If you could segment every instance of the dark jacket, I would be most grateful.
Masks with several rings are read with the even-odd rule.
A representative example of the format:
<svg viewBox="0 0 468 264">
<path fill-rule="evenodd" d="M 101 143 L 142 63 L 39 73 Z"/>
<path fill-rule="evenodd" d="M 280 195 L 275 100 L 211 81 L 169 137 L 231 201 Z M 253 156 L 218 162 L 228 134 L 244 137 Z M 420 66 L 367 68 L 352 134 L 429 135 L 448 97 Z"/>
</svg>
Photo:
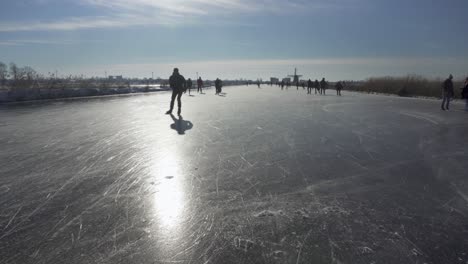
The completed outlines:
<svg viewBox="0 0 468 264">
<path fill-rule="evenodd" d="M 343 88 L 343 86 L 341 82 L 337 82 L 335 86 L 336 89 L 338 90 L 342 90 Z"/>
<path fill-rule="evenodd" d="M 323 89 L 327 89 L 328 87 L 328 83 L 324 80 L 323 79 L 320 83 L 321 88 Z"/>
<path fill-rule="evenodd" d="M 452 95 L 454 94 L 454 90 L 453 83 L 451 79 L 446 79 L 443 84 L 443 86 L 444 92 L 448 93 Z"/>
<path fill-rule="evenodd" d="M 216 79 L 218 80 L 215 80 L 215 87 L 217 88 L 221 88 L 222 86 L 222 81 L 220 79 Z"/>
<path fill-rule="evenodd" d="M 175 91 L 180 92 L 185 90 L 186 89 L 185 85 L 186 83 L 185 78 L 181 75 L 177 73 L 174 73 L 169 79 L 169 83 L 171 88 Z"/>
<path fill-rule="evenodd" d="M 465 85 L 462 91 L 462 98 L 464 99 L 468 99 L 468 82 L 466 83 L 465 84 Z"/>
</svg>

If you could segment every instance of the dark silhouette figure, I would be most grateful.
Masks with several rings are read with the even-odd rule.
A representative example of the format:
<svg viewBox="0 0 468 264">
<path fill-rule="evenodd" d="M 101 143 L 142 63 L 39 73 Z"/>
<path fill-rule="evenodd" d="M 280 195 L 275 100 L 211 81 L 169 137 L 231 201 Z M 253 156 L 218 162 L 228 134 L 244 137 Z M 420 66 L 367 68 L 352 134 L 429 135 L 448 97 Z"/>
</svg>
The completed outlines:
<svg viewBox="0 0 468 264">
<path fill-rule="evenodd" d="M 179 115 L 179 117 L 177 120 L 176 117 L 172 114 L 170 114 L 170 115 L 174 122 L 170 127 L 178 132 L 179 135 L 183 135 L 186 133 L 184 132 L 193 128 L 193 124 L 189 121 L 185 120 L 183 120 L 183 117 Z"/>
<path fill-rule="evenodd" d="M 257 81 L 257 85 L 259 89 L 260 87 L 260 81 Z"/>
<path fill-rule="evenodd" d="M 316 95 L 317 93 L 318 91 L 321 95 L 320 85 L 319 81 L 316 79 L 314 83 L 315 93 Z"/>
<path fill-rule="evenodd" d="M 341 81 L 338 81 L 335 86 L 336 90 L 338 96 L 341 96 L 341 91 L 343 88 L 343 83 L 342 85 Z"/>
<path fill-rule="evenodd" d="M 443 99 L 441 107 L 442 110 L 449 110 L 449 104 L 451 99 L 454 95 L 454 90 L 452 78 L 453 80 L 453 77 L 451 73 L 449 77 L 449 78 L 444 81 L 443 86 Z"/>
<path fill-rule="evenodd" d="M 462 98 L 465 99 L 465 111 L 468 111 L 468 76 L 465 81 L 464 86 L 462 90 Z"/>
<path fill-rule="evenodd" d="M 328 84 L 325 79 L 326 78 L 323 78 L 320 83 L 321 91 L 322 91 L 321 94 L 326 95 L 326 89 L 328 88 Z"/>
<path fill-rule="evenodd" d="M 312 89 L 313 87 L 313 83 L 311 79 L 309 79 L 307 83 L 307 93 L 310 94 L 311 94 Z"/>
<path fill-rule="evenodd" d="M 182 114 L 181 113 L 181 106 L 182 108 L 181 98 L 182 94 L 186 91 L 186 83 L 185 79 L 181 74 L 180 76 L 178 68 L 174 68 L 173 74 L 172 75 L 169 79 L 169 83 L 172 90 L 172 95 L 171 99 L 170 108 L 166 113 L 167 114 L 172 114 L 172 112 L 174 105 L 174 101 L 177 96 L 178 106 L 178 115 Z"/>
<path fill-rule="evenodd" d="M 189 78 L 186 83 L 186 88 L 188 89 L 189 93 L 190 96 L 192 85 L 192 80 Z"/>
<path fill-rule="evenodd" d="M 281 81 L 280 86 L 281 86 L 281 90 L 284 90 L 285 82 L 283 81 Z"/>
<path fill-rule="evenodd" d="M 197 90 L 197 92 L 202 93 L 203 83 L 202 79 L 201 78 L 200 76 L 197 81 L 197 87 L 198 85 Z"/>
<path fill-rule="evenodd" d="M 222 87 L 222 82 L 218 77 L 215 81 L 216 95 L 217 93 L 217 95 L 221 93 Z"/>
</svg>

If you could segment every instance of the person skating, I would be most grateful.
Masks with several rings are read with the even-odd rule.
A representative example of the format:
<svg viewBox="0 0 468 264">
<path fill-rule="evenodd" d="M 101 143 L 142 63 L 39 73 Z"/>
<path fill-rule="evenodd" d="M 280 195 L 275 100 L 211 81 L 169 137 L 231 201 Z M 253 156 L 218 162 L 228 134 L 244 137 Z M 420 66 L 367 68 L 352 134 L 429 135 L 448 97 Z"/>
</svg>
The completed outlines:
<svg viewBox="0 0 468 264">
<path fill-rule="evenodd" d="M 324 95 L 326 95 L 326 89 L 328 88 L 328 84 L 325 79 L 326 78 L 323 78 L 320 83 L 321 91 L 323 92 L 320 92 Z"/>
<path fill-rule="evenodd" d="M 197 81 L 197 92 L 202 93 L 203 83 L 202 79 L 201 78 L 200 76 Z"/>
<path fill-rule="evenodd" d="M 309 79 L 307 85 L 307 90 L 308 94 L 312 94 L 311 93 L 313 87 L 313 83 L 311 79 Z"/>
<path fill-rule="evenodd" d="M 174 106 L 174 101 L 177 96 L 178 106 L 178 115 L 182 114 L 181 113 L 181 109 L 182 105 L 181 100 L 182 94 L 186 92 L 186 83 L 185 79 L 181 74 L 180 76 L 178 68 L 174 68 L 172 76 L 169 79 L 169 84 L 172 90 L 172 95 L 171 99 L 170 108 L 166 113 L 167 114 L 171 114 Z"/>
<path fill-rule="evenodd" d="M 214 94 L 220 94 L 221 92 L 222 86 L 222 82 L 218 77 L 215 81 L 215 83 L 216 93 Z"/>
<path fill-rule="evenodd" d="M 189 96 L 191 94 L 192 82 L 191 78 L 189 78 L 186 83 L 186 88 L 187 88 L 189 92 Z"/>
<path fill-rule="evenodd" d="M 338 81 L 335 86 L 336 90 L 338 96 L 341 96 L 341 91 L 343 88 L 343 86 L 341 82 L 342 81 Z"/>
<path fill-rule="evenodd" d="M 315 93 L 316 95 L 317 93 L 318 91 L 320 95 L 321 94 L 320 85 L 319 81 L 316 79 L 314 83 Z"/>
<path fill-rule="evenodd" d="M 465 99 L 465 111 L 468 111 L 468 77 L 465 79 L 464 86 L 462 89 L 462 98 Z"/>
<path fill-rule="evenodd" d="M 449 110 L 449 105 L 450 101 L 454 94 L 453 83 L 452 78 L 453 80 L 453 76 L 450 74 L 448 79 L 445 80 L 443 84 L 443 98 L 442 102 L 441 109 L 445 111 L 445 110 Z"/>
</svg>

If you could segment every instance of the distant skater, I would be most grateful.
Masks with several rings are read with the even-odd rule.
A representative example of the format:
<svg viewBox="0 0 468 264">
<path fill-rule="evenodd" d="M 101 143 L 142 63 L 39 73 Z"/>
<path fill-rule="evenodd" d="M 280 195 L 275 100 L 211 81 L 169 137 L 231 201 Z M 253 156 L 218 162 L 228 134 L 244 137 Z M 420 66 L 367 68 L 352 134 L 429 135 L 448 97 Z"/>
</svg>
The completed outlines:
<svg viewBox="0 0 468 264">
<path fill-rule="evenodd" d="M 200 76 L 197 81 L 197 87 L 198 85 L 197 90 L 197 92 L 202 93 L 203 83 L 202 79 L 201 78 Z"/>
<path fill-rule="evenodd" d="M 453 81 L 452 82 L 453 76 L 454 75 L 450 74 L 448 79 L 445 80 L 443 84 L 443 98 L 442 102 L 441 109 L 445 111 L 445 110 L 449 110 L 449 105 L 450 101 L 454 94 Z"/>
<path fill-rule="evenodd" d="M 319 81 L 316 79 L 314 83 L 315 93 L 316 95 L 317 93 L 321 94 L 320 85 Z"/>
<path fill-rule="evenodd" d="M 178 68 L 174 68 L 172 76 L 169 79 L 169 84 L 172 90 L 172 95 L 171 99 L 170 108 L 166 113 L 167 114 L 172 114 L 173 106 L 174 108 L 174 101 L 177 96 L 178 106 L 178 115 L 182 114 L 181 113 L 181 109 L 182 105 L 181 100 L 182 94 L 186 92 L 186 83 L 185 79 L 181 74 L 180 76 Z"/>
<path fill-rule="evenodd" d="M 305 82 L 303 82 L 301 83 L 303 90 L 305 90 Z"/>
<path fill-rule="evenodd" d="M 257 81 L 257 85 L 259 89 L 260 87 L 260 81 Z"/>
<path fill-rule="evenodd" d="M 341 91 L 343 88 L 343 83 L 342 85 L 341 81 L 338 81 L 335 86 L 337 94 L 337 96 L 341 96 Z"/>
<path fill-rule="evenodd" d="M 462 98 L 465 99 L 465 111 L 468 111 L 468 76 L 465 80 L 463 89 L 462 90 Z"/>
<path fill-rule="evenodd" d="M 215 86 L 216 92 L 215 94 L 217 95 L 221 93 L 222 86 L 222 82 L 218 77 L 215 81 Z"/>
<path fill-rule="evenodd" d="M 189 78 L 186 83 L 186 88 L 187 88 L 189 92 L 189 96 L 191 94 L 192 82 L 193 81 Z"/>
<path fill-rule="evenodd" d="M 328 88 L 328 84 L 325 79 L 326 78 L 323 78 L 320 83 L 321 90 L 321 94 L 326 95 L 326 89 Z"/>
<path fill-rule="evenodd" d="M 313 83 L 311 79 L 309 79 L 307 83 L 307 93 L 310 94 L 311 94 L 312 89 L 313 87 Z"/>
</svg>

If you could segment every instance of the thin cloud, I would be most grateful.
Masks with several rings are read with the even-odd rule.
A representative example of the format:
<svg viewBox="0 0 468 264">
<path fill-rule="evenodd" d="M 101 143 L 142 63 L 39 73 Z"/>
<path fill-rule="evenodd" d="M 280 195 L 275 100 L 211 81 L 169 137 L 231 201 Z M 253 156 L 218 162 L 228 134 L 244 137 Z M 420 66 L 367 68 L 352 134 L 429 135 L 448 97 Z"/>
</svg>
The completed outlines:
<svg viewBox="0 0 468 264">
<path fill-rule="evenodd" d="M 108 28 L 117 28 L 135 26 L 162 24 L 168 23 L 168 20 L 161 21 L 130 15 L 123 15 L 116 17 L 107 17 L 103 16 L 95 17 L 75 17 L 57 21 L 36 21 L 12 23 L 0 23 L 0 32 L 34 31 L 65 31 L 85 29 Z"/>
</svg>

